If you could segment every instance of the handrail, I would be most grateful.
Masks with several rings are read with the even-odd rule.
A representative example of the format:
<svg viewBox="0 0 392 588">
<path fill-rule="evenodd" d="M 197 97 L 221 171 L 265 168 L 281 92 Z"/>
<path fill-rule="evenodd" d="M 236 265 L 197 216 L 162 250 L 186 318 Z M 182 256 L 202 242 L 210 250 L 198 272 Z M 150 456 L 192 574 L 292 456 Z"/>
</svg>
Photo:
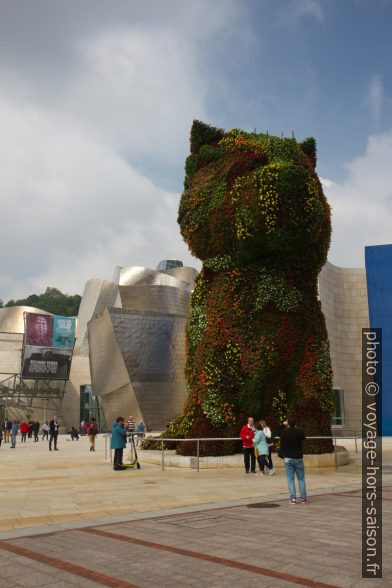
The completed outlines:
<svg viewBox="0 0 392 588">
<path fill-rule="evenodd" d="M 172 438 L 150 437 L 144 437 L 149 442 L 154 442 L 161 443 L 161 470 L 164 471 L 165 467 L 164 453 L 165 449 L 164 444 L 166 442 L 196 442 L 197 471 L 200 471 L 200 442 L 217 441 L 241 441 L 241 437 L 234 437 L 230 438 L 226 437 L 219 438 L 215 437 L 203 438 Z M 332 436 L 307 436 L 305 440 L 316 439 L 331 439 L 334 443 L 334 449 L 335 469 L 338 469 L 337 458 L 337 440 L 346 440 L 355 439 L 355 450 L 358 454 L 357 441 L 358 439 L 362 439 L 362 435 L 350 436 L 338 436 L 334 435 Z M 103 435 L 105 439 L 105 459 L 107 459 L 107 439 L 111 438 L 111 434 L 108 433 Z M 112 450 L 110 450 L 110 460 L 112 463 Z M 274 439 L 280 439 L 280 436 L 275 436 Z"/>
</svg>

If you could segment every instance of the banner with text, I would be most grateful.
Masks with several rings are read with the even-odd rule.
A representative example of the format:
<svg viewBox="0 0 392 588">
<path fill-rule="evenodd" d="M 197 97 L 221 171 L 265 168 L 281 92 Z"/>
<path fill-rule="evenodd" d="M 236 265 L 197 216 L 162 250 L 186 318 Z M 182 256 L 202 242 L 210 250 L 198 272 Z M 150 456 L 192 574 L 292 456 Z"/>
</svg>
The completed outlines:
<svg viewBox="0 0 392 588">
<path fill-rule="evenodd" d="M 21 373 L 23 379 L 68 379 L 70 370 L 75 338 L 76 319 L 71 317 L 65 317 L 49 314 L 25 313 L 25 337 Z"/>
</svg>

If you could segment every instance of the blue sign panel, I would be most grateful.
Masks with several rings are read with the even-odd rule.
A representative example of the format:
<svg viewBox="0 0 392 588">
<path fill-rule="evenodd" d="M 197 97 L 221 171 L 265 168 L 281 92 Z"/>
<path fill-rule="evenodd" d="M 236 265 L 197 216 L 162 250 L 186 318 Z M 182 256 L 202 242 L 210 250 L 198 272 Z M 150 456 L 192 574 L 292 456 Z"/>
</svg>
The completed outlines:
<svg viewBox="0 0 392 588">
<path fill-rule="evenodd" d="M 392 435 L 392 245 L 381 245 L 365 247 L 365 260 L 367 281 L 370 328 L 382 328 L 382 435 Z"/>
<path fill-rule="evenodd" d="M 63 349 L 73 349 L 75 336 L 75 326 L 76 322 L 75 318 L 65 317 L 54 315 L 53 328 L 53 337 L 52 346 L 56 348 Z"/>
</svg>

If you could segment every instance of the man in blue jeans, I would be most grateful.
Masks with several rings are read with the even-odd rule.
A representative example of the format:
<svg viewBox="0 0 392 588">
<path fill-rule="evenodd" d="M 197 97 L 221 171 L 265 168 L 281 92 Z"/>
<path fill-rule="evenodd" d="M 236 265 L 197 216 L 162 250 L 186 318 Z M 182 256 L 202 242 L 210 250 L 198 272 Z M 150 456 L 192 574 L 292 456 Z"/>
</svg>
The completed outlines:
<svg viewBox="0 0 392 588">
<path fill-rule="evenodd" d="M 297 476 L 300 496 L 302 505 L 307 503 L 304 465 L 303 458 L 303 442 L 305 438 L 304 432 L 296 427 L 296 422 L 294 418 L 290 418 L 284 423 L 285 428 L 280 431 L 281 444 L 279 456 L 284 458 L 286 475 L 290 497 L 290 504 L 296 504 L 295 474 Z"/>
</svg>

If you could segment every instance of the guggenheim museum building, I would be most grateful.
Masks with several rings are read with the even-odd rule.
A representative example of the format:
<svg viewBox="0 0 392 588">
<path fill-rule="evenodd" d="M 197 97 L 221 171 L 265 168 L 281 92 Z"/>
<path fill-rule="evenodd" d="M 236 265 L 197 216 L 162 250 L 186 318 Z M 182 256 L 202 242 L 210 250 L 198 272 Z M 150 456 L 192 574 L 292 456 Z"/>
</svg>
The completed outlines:
<svg viewBox="0 0 392 588">
<path fill-rule="evenodd" d="M 46 421 L 56 413 L 66 431 L 95 415 L 103 432 L 118 415 L 133 415 L 135 421 L 143 420 L 148 430 L 162 430 L 180 412 L 187 395 L 184 372 L 185 362 L 185 325 L 197 273 L 193 267 L 184 267 L 181 261 L 164 260 L 154 269 L 143 267 L 116 267 L 112 280 L 92 279 L 86 283 L 77 319 L 77 328 L 69 379 L 64 381 L 26 380 L 21 377 L 21 368 L 24 331 L 24 312 L 47 314 L 39 309 L 13 307 L 0 309 L 0 417 Z M 362 328 L 382 328 L 383 362 L 382 369 L 383 435 L 392 435 L 392 245 L 365 247 L 365 268 L 342 268 L 327 262 L 319 276 L 319 295 L 328 330 L 334 379 L 335 411 L 332 424 L 334 430 L 346 436 L 361 431 L 362 399 L 361 385 L 362 371 Z"/>
</svg>

